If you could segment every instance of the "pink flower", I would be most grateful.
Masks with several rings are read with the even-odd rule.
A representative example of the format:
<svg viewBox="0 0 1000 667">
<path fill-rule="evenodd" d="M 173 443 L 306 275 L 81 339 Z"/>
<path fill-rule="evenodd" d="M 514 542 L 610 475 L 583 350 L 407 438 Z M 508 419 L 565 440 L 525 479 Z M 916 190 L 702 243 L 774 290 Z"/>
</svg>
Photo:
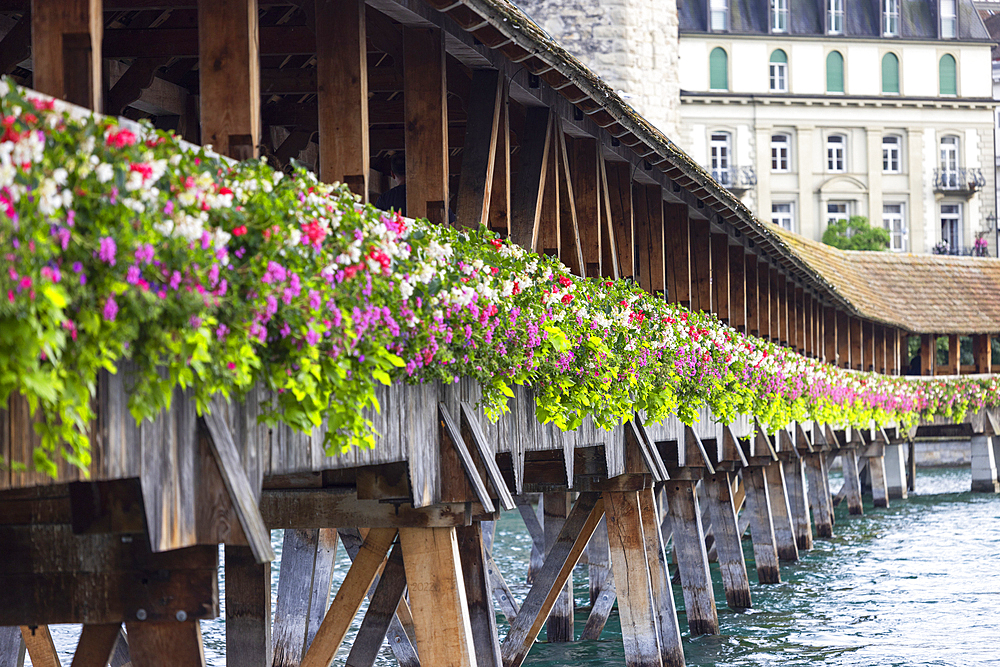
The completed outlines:
<svg viewBox="0 0 1000 667">
<path fill-rule="evenodd" d="M 116 257 L 117 247 L 115 241 L 109 237 L 102 237 L 100 240 L 100 246 L 97 255 L 99 259 L 113 266 L 116 264 Z"/>
<path fill-rule="evenodd" d="M 306 334 L 306 342 L 311 346 L 315 346 L 318 342 L 320 337 L 319 334 L 314 331 L 310 328 Z"/>
<path fill-rule="evenodd" d="M 115 300 L 114 295 L 110 295 L 106 302 L 103 310 L 104 318 L 109 321 L 115 321 L 118 311 L 118 305 Z"/>
<path fill-rule="evenodd" d="M 116 148 L 122 148 L 126 146 L 133 146 L 136 142 L 136 137 L 134 133 L 127 129 L 122 129 L 117 131 L 112 130 L 108 135 L 106 141 L 107 145 Z"/>
</svg>

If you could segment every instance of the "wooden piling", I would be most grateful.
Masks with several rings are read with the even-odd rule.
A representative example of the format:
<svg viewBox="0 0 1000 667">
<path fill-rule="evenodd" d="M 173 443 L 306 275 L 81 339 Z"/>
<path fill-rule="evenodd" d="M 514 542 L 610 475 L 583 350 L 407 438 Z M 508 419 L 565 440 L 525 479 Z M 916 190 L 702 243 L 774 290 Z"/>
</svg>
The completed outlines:
<svg viewBox="0 0 1000 667">
<path fill-rule="evenodd" d="M 846 499 L 848 503 L 849 514 L 854 515 L 862 515 L 863 511 L 857 450 L 853 447 L 849 447 L 841 450 L 841 459 L 843 463 L 844 485 L 844 491 Z"/>
<path fill-rule="evenodd" d="M 549 642 L 570 642 L 575 639 L 574 628 L 574 603 L 572 585 L 572 576 L 567 581 L 554 606 L 549 615 L 546 625 L 547 638 Z M 562 492 L 544 493 L 544 528 L 546 556 L 556 541 L 568 515 L 571 502 L 568 493 Z"/>
<path fill-rule="evenodd" d="M 674 550 L 680 573 L 689 628 L 692 635 L 718 634 L 718 622 L 701 517 L 694 480 L 671 479 L 666 485 L 668 509 L 673 530 Z"/>
<path fill-rule="evenodd" d="M 457 540 L 465 586 L 473 642 L 477 667 L 501 667 L 502 663 L 496 621 L 496 616 L 493 606 L 481 524 L 475 522 L 470 526 L 464 526 L 456 529 Z"/>
<path fill-rule="evenodd" d="M 771 505 L 771 509 L 774 532 L 779 560 L 793 562 L 798 560 L 798 551 L 784 475 L 781 462 L 773 462 L 764 468 L 768 489 L 768 494 Z"/>
<path fill-rule="evenodd" d="M 369 597 L 370 602 L 357 635 L 352 643 L 345 667 L 371 667 L 386 637 L 406 588 L 406 581 L 401 548 L 398 541 L 392 549 L 375 586 Z M 419 665 L 420 662 L 400 660 L 401 665 Z"/>
<path fill-rule="evenodd" d="M 788 499 L 792 520 L 796 544 L 799 550 L 808 550 L 812 548 L 812 528 L 806 488 L 805 463 L 801 457 L 796 456 L 781 463 L 783 470 L 787 487 Z"/>
<path fill-rule="evenodd" d="M 608 580 L 612 579 L 610 565 L 610 555 L 606 520 L 602 519 L 593 536 L 587 548 L 588 574 L 591 606 L 595 604 L 602 591 L 605 587 Z"/>
<path fill-rule="evenodd" d="M 329 599 L 337 540 L 336 529 L 285 529 L 284 536 L 273 635 L 273 667 L 297 667 L 308 649 L 324 617 Z M 267 594 L 270 601 L 270 585 L 268 581 Z"/>
<path fill-rule="evenodd" d="M 121 623 L 110 623 L 108 624 L 92 624 L 84 625 L 72 660 L 71 667 L 105 667 L 109 662 L 119 636 Z"/>
<path fill-rule="evenodd" d="M 744 609 L 752 606 L 748 577 L 737 522 L 731 487 L 731 474 L 727 472 L 720 472 L 705 477 L 704 482 L 716 538 L 715 544 L 728 606 L 732 609 Z"/>
<path fill-rule="evenodd" d="M 874 507 L 889 507 L 888 496 L 887 481 L 885 471 L 885 464 L 883 455 L 869 457 L 868 463 L 868 467 L 871 483 L 871 489 Z"/>
<path fill-rule="evenodd" d="M 206 665 L 199 621 L 191 620 L 179 622 L 175 619 L 161 622 L 137 621 L 126 623 L 131 654 L 136 667 L 174 667 L 181 665 L 188 667 L 202 667 Z"/>
<path fill-rule="evenodd" d="M 817 536 L 826 538 L 833 537 L 833 530 L 832 515 L 833 511 L 831 499 L 828 488 L 828 476 L 825 453 L 820 452 L 804 456 L 805 467 L 808 480 L 808 494 Z"/>
<path fill-rule="evenodd" d="M 62 667 L 47 624 L 34 627 L 21 626 L 21 634 L 33 667 Z"/>
<path fill-rule="evenodd" d="M 659 527 L 658 512 L 653 488 L 639 491 L 639 505 L 646 555 L 659 640 L 660 654 L 664 665 L 683 665 L 683 653 L 680 630 L 672 593 L 663 537 Z"/>
<path fill-rule="evenodd" d="M 752 466 L 744 469 L 743 474 L 746 491 L 747 511 L 750 517 L 750 527 L 754 553 L 754 557 L 759 583 L 780 583 L 778 557 L 769 497 L 764 469 L 760 466 Z"/>
<path fill-rule="evenodd" d="M 20 626 L 4 626 L 0 628 L 0 667 L 22 667 L 24 662 L 25 649 L 25 645 L 22 638 Z"/>
<path fill-rule="evenodd" d="M 243 665 L 250 667 L 272 667 L 271 614 L 271 562 L 258 564 L 251 549 L 245 546 L 227 545 L 225 549 L 226 642 L 226 664 Z"/>
</svg>

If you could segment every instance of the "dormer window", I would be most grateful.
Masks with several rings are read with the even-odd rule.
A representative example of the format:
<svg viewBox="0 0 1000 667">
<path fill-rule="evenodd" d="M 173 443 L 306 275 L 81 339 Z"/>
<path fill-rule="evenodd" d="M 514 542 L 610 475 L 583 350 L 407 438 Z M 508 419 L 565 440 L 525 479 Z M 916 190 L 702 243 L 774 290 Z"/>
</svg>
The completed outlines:
<svg viewBox="0 0 1000 667">
<path fill-rule="evenodd" d="M 956 38 L 957 28 L 956 0 L 940 0 L 940 10 L 941 22 L 940 31 L 942 39 L 952 39 Z"/>
<path fill-rule="evenodd" d="M 724 31 L 728 30 L 728 0 L 711 0 L 710 5 L 710 25 L 712 31 Z"/>
<path fill-rule="evenodd" d="M 884 0 L 883 27 L 883 35 L 887 37 L 894 37 L 899 36 L 899 22 L 900 0 Z"/>
<path fill-rule="evenodd" d="M 788 0 L 770 0 L 771 14 L 771 31 L 775 33 L 784 33 L 788 31 Z"/>
<path fill-rule="evenodd" d="M 844 31 L 844 4 L 845 0 L 827 0 L 827 33 L 831 35 L 841 35 Z"/>
</svg>

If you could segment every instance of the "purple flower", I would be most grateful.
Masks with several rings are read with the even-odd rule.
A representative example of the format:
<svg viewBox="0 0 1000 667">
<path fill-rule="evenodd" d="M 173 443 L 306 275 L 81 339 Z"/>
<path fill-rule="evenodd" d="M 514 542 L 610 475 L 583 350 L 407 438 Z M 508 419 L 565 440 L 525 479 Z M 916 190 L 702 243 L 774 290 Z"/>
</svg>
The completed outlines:
<svg viewBox="0 0 1000 667">
<path fill-rule="evenodd" d="M 217 339 L 222 340 L 227 336 L 229 332 L 229 328 L 224 324 L 220 324 L 216 329 L 216 333 Z"/>
<path fill-rule="evenodd" d="M 320 338 L 319 334 L 318 334 L 310 328 L 306 334 L 306 342 L 311 346 L 315 346 L 318 342 Z"/>
<path fill-rule="evenodd" d="M 118 311 L 118 306 L 114 298 L 114 295 L 110 295 L 107 300 L 103 312 L 104 318 L 109 321 L 115 321 Z"/>
<path fill-rule="evenodd" d="M 132 265 L 128 268 L 126 276 L 126 280 L 129 284 L 134 285 L 138 284 L 140 277 L 140 271 L 139 267 L 135 265 Z"/>
<path fill-rule="evenodd" d="M 154 254 L 153 246 L 149 244 L 140 244 L 135 251 L 135 259 L 137 263 L 143 263 L 147 264 L 152 261 Z"/>
<path fill-rule="evenodd" d="M 172 275 L 170 281 L 169 285 L 171 289 L 176 290 L 179 288 L 182 278 L 180 272 L 175 270 Z"/>
<path fill-rule="evenodd" d="M 73 263 L 72 268 L 73 271 L 78 274 L 83 272 L 83 266 L 81 262 L 78 261 Z"/>
<path fill-rule="evenodd" d="M 174 209 L 174 205 L 173 201 L 168 201 L 166 205 L 164 206 L 163 213 L 168 216 L 172 215 Z"/>
<path fill-rule="evenodd" d="M 285 322 L 280 329 L 279 332 L 282 338 L 286 337 L 292 332 L 287 322 Z"/>
<path fill-rule="evenodd" d="M 320 293 L 315 290 L 309 290 L 309 300 L 310 308 L 317 311 L 320 307 L 322 302 Z"/>
<path fill-rule="evenodd" d="M 116 264 L 116 257 L 117 247 L 114 239 L 107 237 L 102 237 L 100 240 L 100 245 L 98 253 L 98 258 L 103 261 L 113 266 Z"/>
</svg>

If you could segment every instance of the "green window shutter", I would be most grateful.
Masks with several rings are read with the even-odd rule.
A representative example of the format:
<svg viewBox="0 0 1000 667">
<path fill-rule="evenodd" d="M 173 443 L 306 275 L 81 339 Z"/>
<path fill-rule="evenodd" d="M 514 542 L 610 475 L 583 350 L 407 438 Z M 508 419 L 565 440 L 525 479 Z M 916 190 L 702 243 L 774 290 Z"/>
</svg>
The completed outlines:
<svg viewBox="0 0 1000 667">
<path fill-rule="evenodd" d="M 770 63 L 788 63 L 787 54 L 781 49 L 776 49 L 772 54 L 770 58 Z"/>
<path fill-rule="evenodd" d="M 827 92 L 844 92 L 844 63 L 843 56 L 837 51 L 831 51 L 827 58 Z"/>
<path fill-rule="evenodd" d="M 899 62 L 896 54 L 888 53 L 882 58 L 882 92 L 887 93 L 899 93 Z"/>
<path fill-rule="evenodd" d="M 940 95 L 957 95 L 957 85 L 956 62 L 954 56 L 947 54 L 940 59 L 939 66 Z"/>
<path fill-rule="evenodd" d="M 728 90 L 728 56 L 725 50 L 720 47 L 716 47 L 710 54 L 710 90 Z"/>
</svg>

